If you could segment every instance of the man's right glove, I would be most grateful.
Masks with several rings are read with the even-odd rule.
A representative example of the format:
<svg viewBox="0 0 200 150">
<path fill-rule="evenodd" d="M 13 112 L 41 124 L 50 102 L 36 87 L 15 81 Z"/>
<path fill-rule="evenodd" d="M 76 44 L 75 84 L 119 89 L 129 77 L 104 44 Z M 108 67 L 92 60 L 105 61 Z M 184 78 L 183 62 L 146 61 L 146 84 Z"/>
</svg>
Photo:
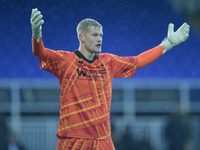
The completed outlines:
<svg viewBox="0 0 200 150">
<path fill-rule="evenodd" d="M 189 33 L 190 27 L 187 23 L 183 23 L 181 27 L 175 32 L 174 31 L 174 24 L 170 23 L 168 27 L 168 33 L 167 38 L 164 39 L 161 44 L 165 49 L 163 52 L 164 54 L 167 50 L 168 51 L 173 48 L 173 47 L 178 45 L 183 42 L 186 41 L 189 36 Z"/>
<path fill-rule="evenodd" d="M 37 41 L 39 44 L 39 40 L 41 36 L 42 32 L 42 25 L 44 22 L 45 21 L 41 18 L 43 17 L 40 11 L 39 12 L 37 8 L 34 9 L 32 9 L 31 19 L 30 19 L 32 27 L 32 34 L 33 36 Z"/>
</svg>

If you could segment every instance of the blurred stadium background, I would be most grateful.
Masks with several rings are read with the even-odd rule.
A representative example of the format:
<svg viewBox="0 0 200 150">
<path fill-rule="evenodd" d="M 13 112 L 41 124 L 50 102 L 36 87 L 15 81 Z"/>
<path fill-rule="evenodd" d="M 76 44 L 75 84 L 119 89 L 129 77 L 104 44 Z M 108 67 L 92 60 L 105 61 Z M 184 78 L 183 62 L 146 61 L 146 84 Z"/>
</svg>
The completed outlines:
<svg viewBox="0 0 200 150">
<path fill-rule="evenodd" d="M 166 137 L 171 135 L 179 140 L 174 141 L 180 144 L 183 140 L 185 145 L 185 150 L 200 150 L 200 122 L 199 118 L 200 110 L 200 69 L 199 65 L 200 57 L 200 0 L 137 0 L 133 1 L 129 0 L 119 1 L 121 0 L 58 0 L 22 0 L 18 1 L 12 0 L 0 0 L 0 26 L 1 30 L 0 39 L 0 113 L 3 117 L 9 131 L 13 133 L 26 150 L 52 150 L 56 149 L 57 140 L 56 136 L 59 114 L 59 96 L 60 92 L 58 80 L 51 74 L 45 71 L 39 69 L 39 60 L 32 54 L 30 17 L 32 8 L 38 8 L 42 13 L 45 22 L 43 26 L 43 39 L 45 47 L 57 50 L 62 50 L 73 51 L 78 48 L 78 43 L 76 31 L 77 24 L 84 18 L 92 18 L 100 22 L 103 26 L 104 35 L 102 52 L 114 53 L 120 56 L 134 56 L 158 45 L 166 37 L 168 25 L 171 22 L 175 24 L 175 31 L 184 22 L 190 23 L 191 29 L 190 36 L 188 40 L 167 53 L 155 62 L 144 68 L 137 70 L 134 79 L 114 79 L 113 88 L 113 93 L 111 110 L 112 136 L 117 150 L 124 145 L 128 145 L 124 141 L 127 131 L 132 138 L 132 142 L 127 140 L 130 144 L 143 145 L 147 143 L 151 145 L 153 150 L 168 150 L 169 146 L 169 141 Z M 165 129 L 171 117 L 175 115 L 179 119 L 173 122 L 179 122 L 178 125 L 174 123 L 174 128 L 167 130 Z M 127 150 L 132 146 L 124 147 Z"/>
</svg>

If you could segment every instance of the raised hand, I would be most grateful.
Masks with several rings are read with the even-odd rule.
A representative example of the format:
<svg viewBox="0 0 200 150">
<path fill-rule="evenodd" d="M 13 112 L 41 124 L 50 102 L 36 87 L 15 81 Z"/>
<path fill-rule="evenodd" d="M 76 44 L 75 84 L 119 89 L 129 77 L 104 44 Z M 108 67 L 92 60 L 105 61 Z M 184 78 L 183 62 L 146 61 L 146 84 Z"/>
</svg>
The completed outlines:
<svg viewBox="0 0 200 150">
<path fill-rule="evenodd" d="M 171 23 L 168 25 L 168 29 L 167 38 L 164 39 L 161 44 L 165 49 L 166 50 L 162 52 L 165 53 L 167 51 L 168 51 L 173 48 L 173 47 L 178 45 L 183 42 L 187 40 L 189 36 L 190 27 L 187 23 L 183 23 L 175 33 L 174 30 L 174 24 Z"/>
<path fill-rule="evenodd" d="M 171 47 L 176 46 L 183 42 L 187 40 L 189 36 L 189 31 L 190 27 L 187 23 L 183 23 L 181 27 L 175 32 L 174 31 L 174 24 L 170 23 L 168 27 L 168 36 L 167 36 L 170 41 L 172 45 L 173 46 Z"/>
<path fill-rule="evenodd" d="M 43 16 L 40 11 L 39 12 L 37 8 L 33 9 L 32 10 L 31 18 L 30 20 L 32 27 L 32 33 L 34 38 L 37 39 L 38 43 L 40 38 L 41 37 L 42 31 L 42 25 L 44 22 L 44 20 L 42 18 Z"/>
</svg>

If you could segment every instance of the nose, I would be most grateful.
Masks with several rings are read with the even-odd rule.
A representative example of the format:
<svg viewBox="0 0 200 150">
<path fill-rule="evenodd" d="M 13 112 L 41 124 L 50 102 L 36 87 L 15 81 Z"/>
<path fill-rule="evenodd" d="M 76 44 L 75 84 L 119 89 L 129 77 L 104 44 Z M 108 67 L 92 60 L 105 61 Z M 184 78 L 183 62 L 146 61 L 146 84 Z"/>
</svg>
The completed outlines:
<svg viewBox="0 0 200 150">
<path fill-rule="evenodd" d="M 101 42 L 102 40 L 102 36 L 98 36 L 98 41 Z"/>
</svg>

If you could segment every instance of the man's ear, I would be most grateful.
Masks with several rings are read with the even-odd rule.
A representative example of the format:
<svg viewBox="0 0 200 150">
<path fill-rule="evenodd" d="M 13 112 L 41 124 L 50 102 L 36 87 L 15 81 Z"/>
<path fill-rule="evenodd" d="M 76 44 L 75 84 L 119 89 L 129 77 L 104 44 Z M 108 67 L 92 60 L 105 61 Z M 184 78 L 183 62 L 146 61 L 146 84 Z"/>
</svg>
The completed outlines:
<svg viewBox="0 0 200 150">
<path fill-rule="evenodd" d="M 79 39 L 83 44 L 85 40 L 85 39 L 84 35 L 81 33 L 79 35 Z"/>
</svg>

